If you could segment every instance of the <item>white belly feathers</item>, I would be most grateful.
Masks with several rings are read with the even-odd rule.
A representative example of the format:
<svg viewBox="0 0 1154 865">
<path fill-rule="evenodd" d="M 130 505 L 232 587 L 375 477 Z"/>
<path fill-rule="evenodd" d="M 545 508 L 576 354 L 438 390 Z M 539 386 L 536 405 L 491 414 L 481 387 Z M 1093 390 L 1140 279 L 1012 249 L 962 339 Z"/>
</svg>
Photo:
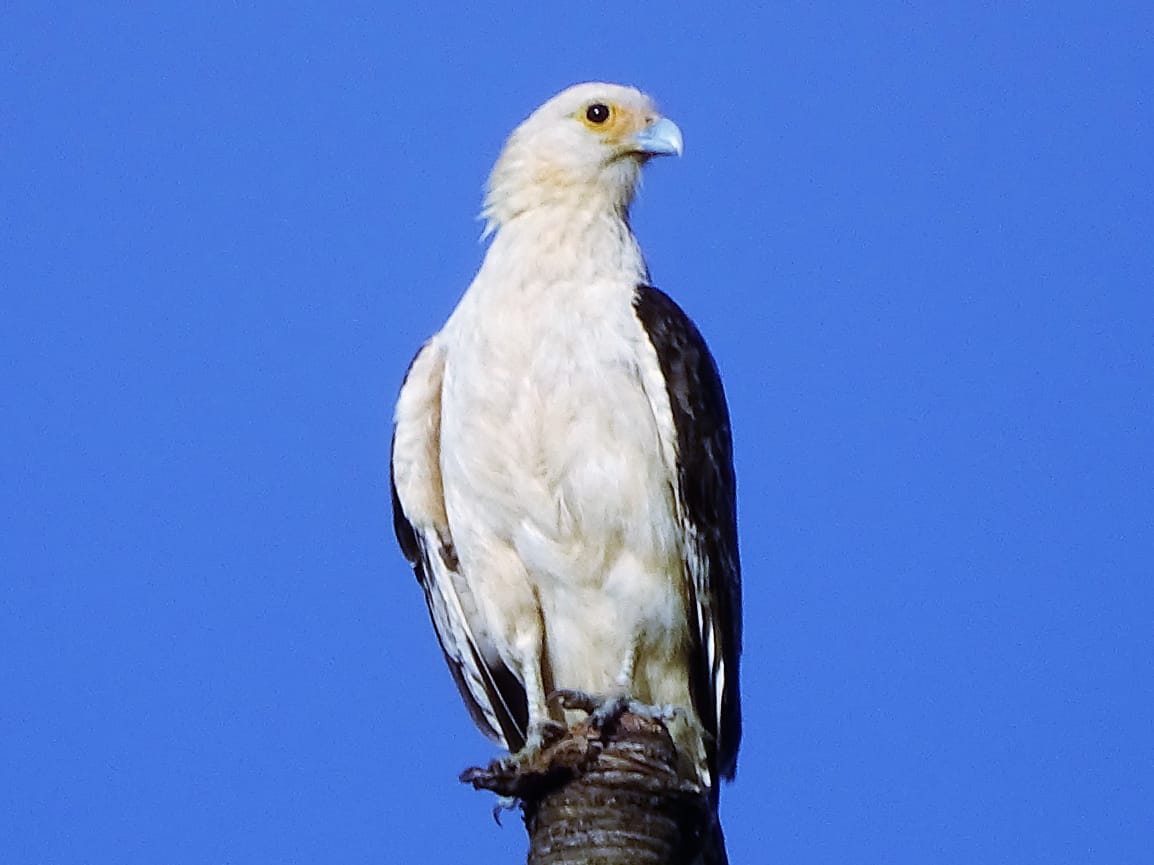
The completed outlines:
<svg viewBox="0 0 1154 865">
<path fill-rule="evenodd" d="M 508 594 L 530 593 L 540 613 L 555 686 L 603 692 L 627 690 L 639 699 L 684 702 L 683 684 L 675 695 L 642 670 L 626 673 L 633 681 L 621 681 L 623 668 L 637 652 L 637 634 L 646 634 L 649 656 L 674 660 L 684 652 L 686 612 L 680 571 L 682 558 L 669 467 L 665 465 L 656 419 L 636 365 L 636 341 L 644 339 L 631 307 L 632 285 L 584 286 L 561 302 L 503 308 L 504 314 L 481 316 L 467 297 L 445 329 L 451 329 L 442 404 L 442 462 L 450 527 L 466 583 L 475 597 L 503 597 L 505 603 L 481 608 L 490 628 L 516 643 L 514 623 L 506 620 L 510 606 L 524 612 L 531 598 L 509 605 Z"/>
</svg>

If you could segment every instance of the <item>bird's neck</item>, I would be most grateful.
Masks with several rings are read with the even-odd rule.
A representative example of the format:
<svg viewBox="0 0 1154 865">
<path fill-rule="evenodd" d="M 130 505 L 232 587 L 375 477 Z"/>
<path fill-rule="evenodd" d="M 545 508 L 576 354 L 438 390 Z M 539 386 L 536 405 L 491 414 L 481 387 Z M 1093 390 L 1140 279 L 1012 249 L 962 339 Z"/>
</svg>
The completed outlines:
<svg viewBox="0 0 1154 865">
<path fill-rule="evenodd" d="M 647 272 L 641 252 L 629 226 L 627 212 L 604 206 L 603 202 L 590 202 L 585 206 L 575 206 L 571 203 L 541 206 L 523 212 L 499 226 L 487 255 L 484 269 L 503 279 L 526 280 L 542 285 L 560 282 L 589 282 L 611 277 L 619 280 L 624 278 L 633 284 L 646 278 Z"/>
</svg>

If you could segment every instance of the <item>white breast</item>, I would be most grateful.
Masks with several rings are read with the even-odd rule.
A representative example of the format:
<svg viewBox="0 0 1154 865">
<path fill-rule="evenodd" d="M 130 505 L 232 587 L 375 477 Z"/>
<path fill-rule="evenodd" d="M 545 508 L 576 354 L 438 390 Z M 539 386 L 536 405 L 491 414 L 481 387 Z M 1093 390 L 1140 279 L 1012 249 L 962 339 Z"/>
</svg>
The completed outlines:
<svg viewBox="0 0 1154 865">
<path fill-rule="evenodd" d="M 686 613 L 680 576 L 681 554 L 671 475 L 659 438 L 659 426 L 642 381 L 638 352 L 651 351 L 632 310 L 632 283 L 604 281 L 579 284 L 552 283 L 548 297 L 518 292 L 516 285 L 503 285 L 499 291 L 469 293 L 446 327 L 446 343 L 450 346 L 442 402 L 442 468 L 450 523 L 464 573 L 476 595 L 508 594 L 519 589 L 508 573 L 514 556 L 541 610 L 556 686 L 610 692 L 638 633 L 662 645 L 650 646 L 646 657 L 667 658 L 676 666 L 683 650 Z M 640 679 L 628 688 L 639 698 L 684 703 L 684 695 Z M 489 609 L 488 616 L 499 621 L 513 604 Z M 507 621 L 489 622 L 498 633 L 514 630 Z M 684 676 L 670 674 L 679 689 Z"/>
<path fill-rule="evenodd" d="M 611 534 L 642 523 L 655 502 L 666 505 L 668 475 L 659 448 L 657 423 L 643 388 L 636 360 L 641 333 L 631 307 L 632 286 L 584 286 L 574 289 L 563 302 L 492 311 L 475 304 L 453 317 L 442 411 L 443 451 L 449 451 L 447 486 L 459 480 L 471 495 L 486 501 L 493 530 L 513 537 L 525 521 L 557 545 L 613 541 Z"/>
</svg>

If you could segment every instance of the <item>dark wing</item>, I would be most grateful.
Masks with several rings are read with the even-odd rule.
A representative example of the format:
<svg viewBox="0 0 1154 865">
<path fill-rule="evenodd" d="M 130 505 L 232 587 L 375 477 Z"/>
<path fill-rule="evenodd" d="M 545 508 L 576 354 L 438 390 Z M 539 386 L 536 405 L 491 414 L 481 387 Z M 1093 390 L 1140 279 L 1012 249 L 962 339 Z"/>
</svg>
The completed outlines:
<svg viewBox="0 0 1154 865">
<path fill-rule="evenodd" d="M 691 689 L 699 719 L 716 743 L 711 768 L 725 778 L 733 778 L 741 732 L 739 681 L 739 663 L 742 639 L 741 583 L 736 521 L 736 493 L 731 430 L 725 395 L 715 362 L 699 330 L 674 301 L 655 287 L 639 285 L 634 298 L 634 310 L 656 354 L 665 385 L 676 441 L 677 496 L 684 536 L 685 564 L 691 607 L 697 613 L 691 624 L 696 639 L 691 664 Z"/>
<path fill-rule="evenodd" d="M 409 368 L 398 399 L 390 465 L 390 479 L 395 532 L 401 548 L 424 591 L 427 606 L 447 663 L 473 721 L 487 736 L 514 753 L 523 746 L 529 714 L 523 685 L 474 626 L 474 608 L 462 578 L 445 511 L 440 468 L 440 397 L 445 355 L 433 339 L 420 350 Z"/>
</svg>

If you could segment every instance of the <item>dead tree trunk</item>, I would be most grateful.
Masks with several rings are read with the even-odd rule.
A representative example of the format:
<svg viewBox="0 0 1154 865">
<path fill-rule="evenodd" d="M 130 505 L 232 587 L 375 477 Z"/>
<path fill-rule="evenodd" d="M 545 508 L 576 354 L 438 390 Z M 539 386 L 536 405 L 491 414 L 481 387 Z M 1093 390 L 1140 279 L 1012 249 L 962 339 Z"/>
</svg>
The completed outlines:
<svg viewBox="0 0 1154 865">
<path fill-rule="evenodd" d="M 466 770 L 461 780 L 520 801 L 529 838 L 528 865 L 727 865 L 724 842 L 717 818 L 715 798 L 697 784 L 692 769 L 682 766 L 671 738 L 662 723 L 627 712 L 609 729 L 595 729 L 583 723 L 575 725 L 560 740 L 532 755 L 496 761 L 487 768 Z"/>
</svg>

